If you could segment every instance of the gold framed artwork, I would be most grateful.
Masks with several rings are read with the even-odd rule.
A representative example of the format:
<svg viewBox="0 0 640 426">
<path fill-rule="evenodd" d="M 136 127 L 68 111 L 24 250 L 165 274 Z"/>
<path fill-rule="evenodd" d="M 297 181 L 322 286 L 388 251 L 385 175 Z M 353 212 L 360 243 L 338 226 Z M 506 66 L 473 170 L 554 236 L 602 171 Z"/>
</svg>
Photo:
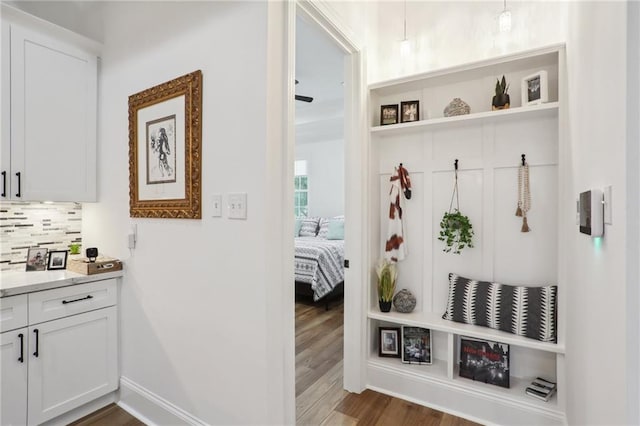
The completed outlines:
<svg viewBox="0 0 640 426">
<path fill-rule="evenodd" d="M 201 185 L 202 71 L 198 70 L 135 94 L 129 97 L 129 160 L 130 182 L 130 217 L 201 219 Z"/>
</svg>

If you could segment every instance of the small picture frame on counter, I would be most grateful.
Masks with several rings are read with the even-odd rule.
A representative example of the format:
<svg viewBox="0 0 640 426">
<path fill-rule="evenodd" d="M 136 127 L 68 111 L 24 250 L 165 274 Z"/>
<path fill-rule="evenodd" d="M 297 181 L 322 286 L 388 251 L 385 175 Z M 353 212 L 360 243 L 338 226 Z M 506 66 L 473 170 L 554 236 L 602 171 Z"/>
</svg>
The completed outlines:
<svg viewBox="0 0 640 426">
<path fill-rule="evenodd" d="M 389 105 L 382 105 L 380 115 L 380 126 L 387 125 L 398 124 L 398 104 L 391 104 Z"/>
<path fill-rule="evenodd" d="M 28 249 L 26 264 L 26 271 L 45 271 L 47 266 L 46 262 L 48 249 L 39 247 L 32 247 Z"/>
<path fill-rule="evenodd" d="M 49 270 L 62 270 L 66 269 L 68 252 L 65 249 L 60 251 L 53 251 L 49 252 L 49 258 L 47 268 Z"/>
<path fill-rule="evenodd" d="M 419 103 L 418 99 L 413 101 L 405 101 L 401 102 L 400 111 L 401 112 L 400 119 L 402 123 L 409 122 L 419 121 Z"/>
</svg>

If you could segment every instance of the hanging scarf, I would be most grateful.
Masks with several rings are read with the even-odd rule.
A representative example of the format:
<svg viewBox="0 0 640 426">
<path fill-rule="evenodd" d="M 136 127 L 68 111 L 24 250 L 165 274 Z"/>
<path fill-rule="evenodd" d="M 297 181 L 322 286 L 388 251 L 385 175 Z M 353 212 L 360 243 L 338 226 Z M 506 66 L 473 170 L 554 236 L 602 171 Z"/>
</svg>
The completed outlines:
<svg viewBox="0 0 640 426">
<path fill-rule="evenodd" d="M 527 214 L 531 207 L 530 179 L 529 178 L 529 168 L 528 163 L 520 164 L 518 171 L 518 201 L 516 213 L 516 216 L 523 218 L 523 222 L 521 232 L 529 232 L 530 230 L 527 221 Z"/>
<path fill-rule="evenodd" d="M 387 238 L 385 245 L 385 258 L 393 262 L 397 262 L 402 260 L 406 257 L 407 253 L 404 237 L 402 215 L 403 211 L 402 206 L 402 194 L 406 199 L 411 199 L 411 185 L 408 171 L 400 163 L 399 167 L 394 169 L 394 174 L 390 177 L 391 186 L 389 194 L 390 207 L 389 209 Z"/>
</svg>

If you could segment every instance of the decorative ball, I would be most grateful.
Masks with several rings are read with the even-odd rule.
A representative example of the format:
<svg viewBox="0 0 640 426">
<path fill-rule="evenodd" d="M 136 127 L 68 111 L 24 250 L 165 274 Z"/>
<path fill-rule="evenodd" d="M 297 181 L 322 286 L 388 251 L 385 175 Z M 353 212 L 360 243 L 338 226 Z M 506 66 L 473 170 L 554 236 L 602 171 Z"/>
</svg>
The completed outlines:
<svg viewBox="0 0 640 426">
<path fill-rule="evenodd" d="M 470 114 L 471 109 L 469 105 L 465 102 L 459 98 L 454 98 L 447 106 L 444 110 L 444 116 L 447 117 Z"/>
<path fill-rule="evenodd" d="M 416 298 L 410 291 L 406 289 L 402 289 L 394 296 L 393 300 L 393 304 L 395 308 L 398 312 L 405 313 L 409 313 L 413 311 L 416 305 Z"/>
</svg>

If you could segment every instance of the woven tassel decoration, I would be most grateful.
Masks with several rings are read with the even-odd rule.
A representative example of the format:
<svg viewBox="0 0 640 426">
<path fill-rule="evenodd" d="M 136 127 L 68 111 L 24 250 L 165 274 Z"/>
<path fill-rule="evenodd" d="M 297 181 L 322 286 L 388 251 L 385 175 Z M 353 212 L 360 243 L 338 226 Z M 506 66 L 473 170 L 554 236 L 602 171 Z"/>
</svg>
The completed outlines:
<svg viewBox="0 0 640 426">
<path fill-rule="evenodd" d="M 518 170 L 518 200 L 516 213 L 515 216 L 523 218 L 523 222 L 521 232 L 529 232 L 530 230 L 527 221 L 527 214 L 531 207 L 531 198 L 529 174 L 529 166 L 524 160 L 524 154 L 523 157 L 523 163 Z"/>
<path fill-rule="evenodd" d="M 521 230 L 521 232 L 525 233 L 530 231 L 530 229 L 528 225 L 526 216 L 524 217 L 523 218 L 523 222 Z"/>
<path fill-rule="evenodd" d="M 516 211 L 515 216 L 520 217 L 522 217 L 522 211 L 520 206 L 518 206 Z"/>
</svg>

